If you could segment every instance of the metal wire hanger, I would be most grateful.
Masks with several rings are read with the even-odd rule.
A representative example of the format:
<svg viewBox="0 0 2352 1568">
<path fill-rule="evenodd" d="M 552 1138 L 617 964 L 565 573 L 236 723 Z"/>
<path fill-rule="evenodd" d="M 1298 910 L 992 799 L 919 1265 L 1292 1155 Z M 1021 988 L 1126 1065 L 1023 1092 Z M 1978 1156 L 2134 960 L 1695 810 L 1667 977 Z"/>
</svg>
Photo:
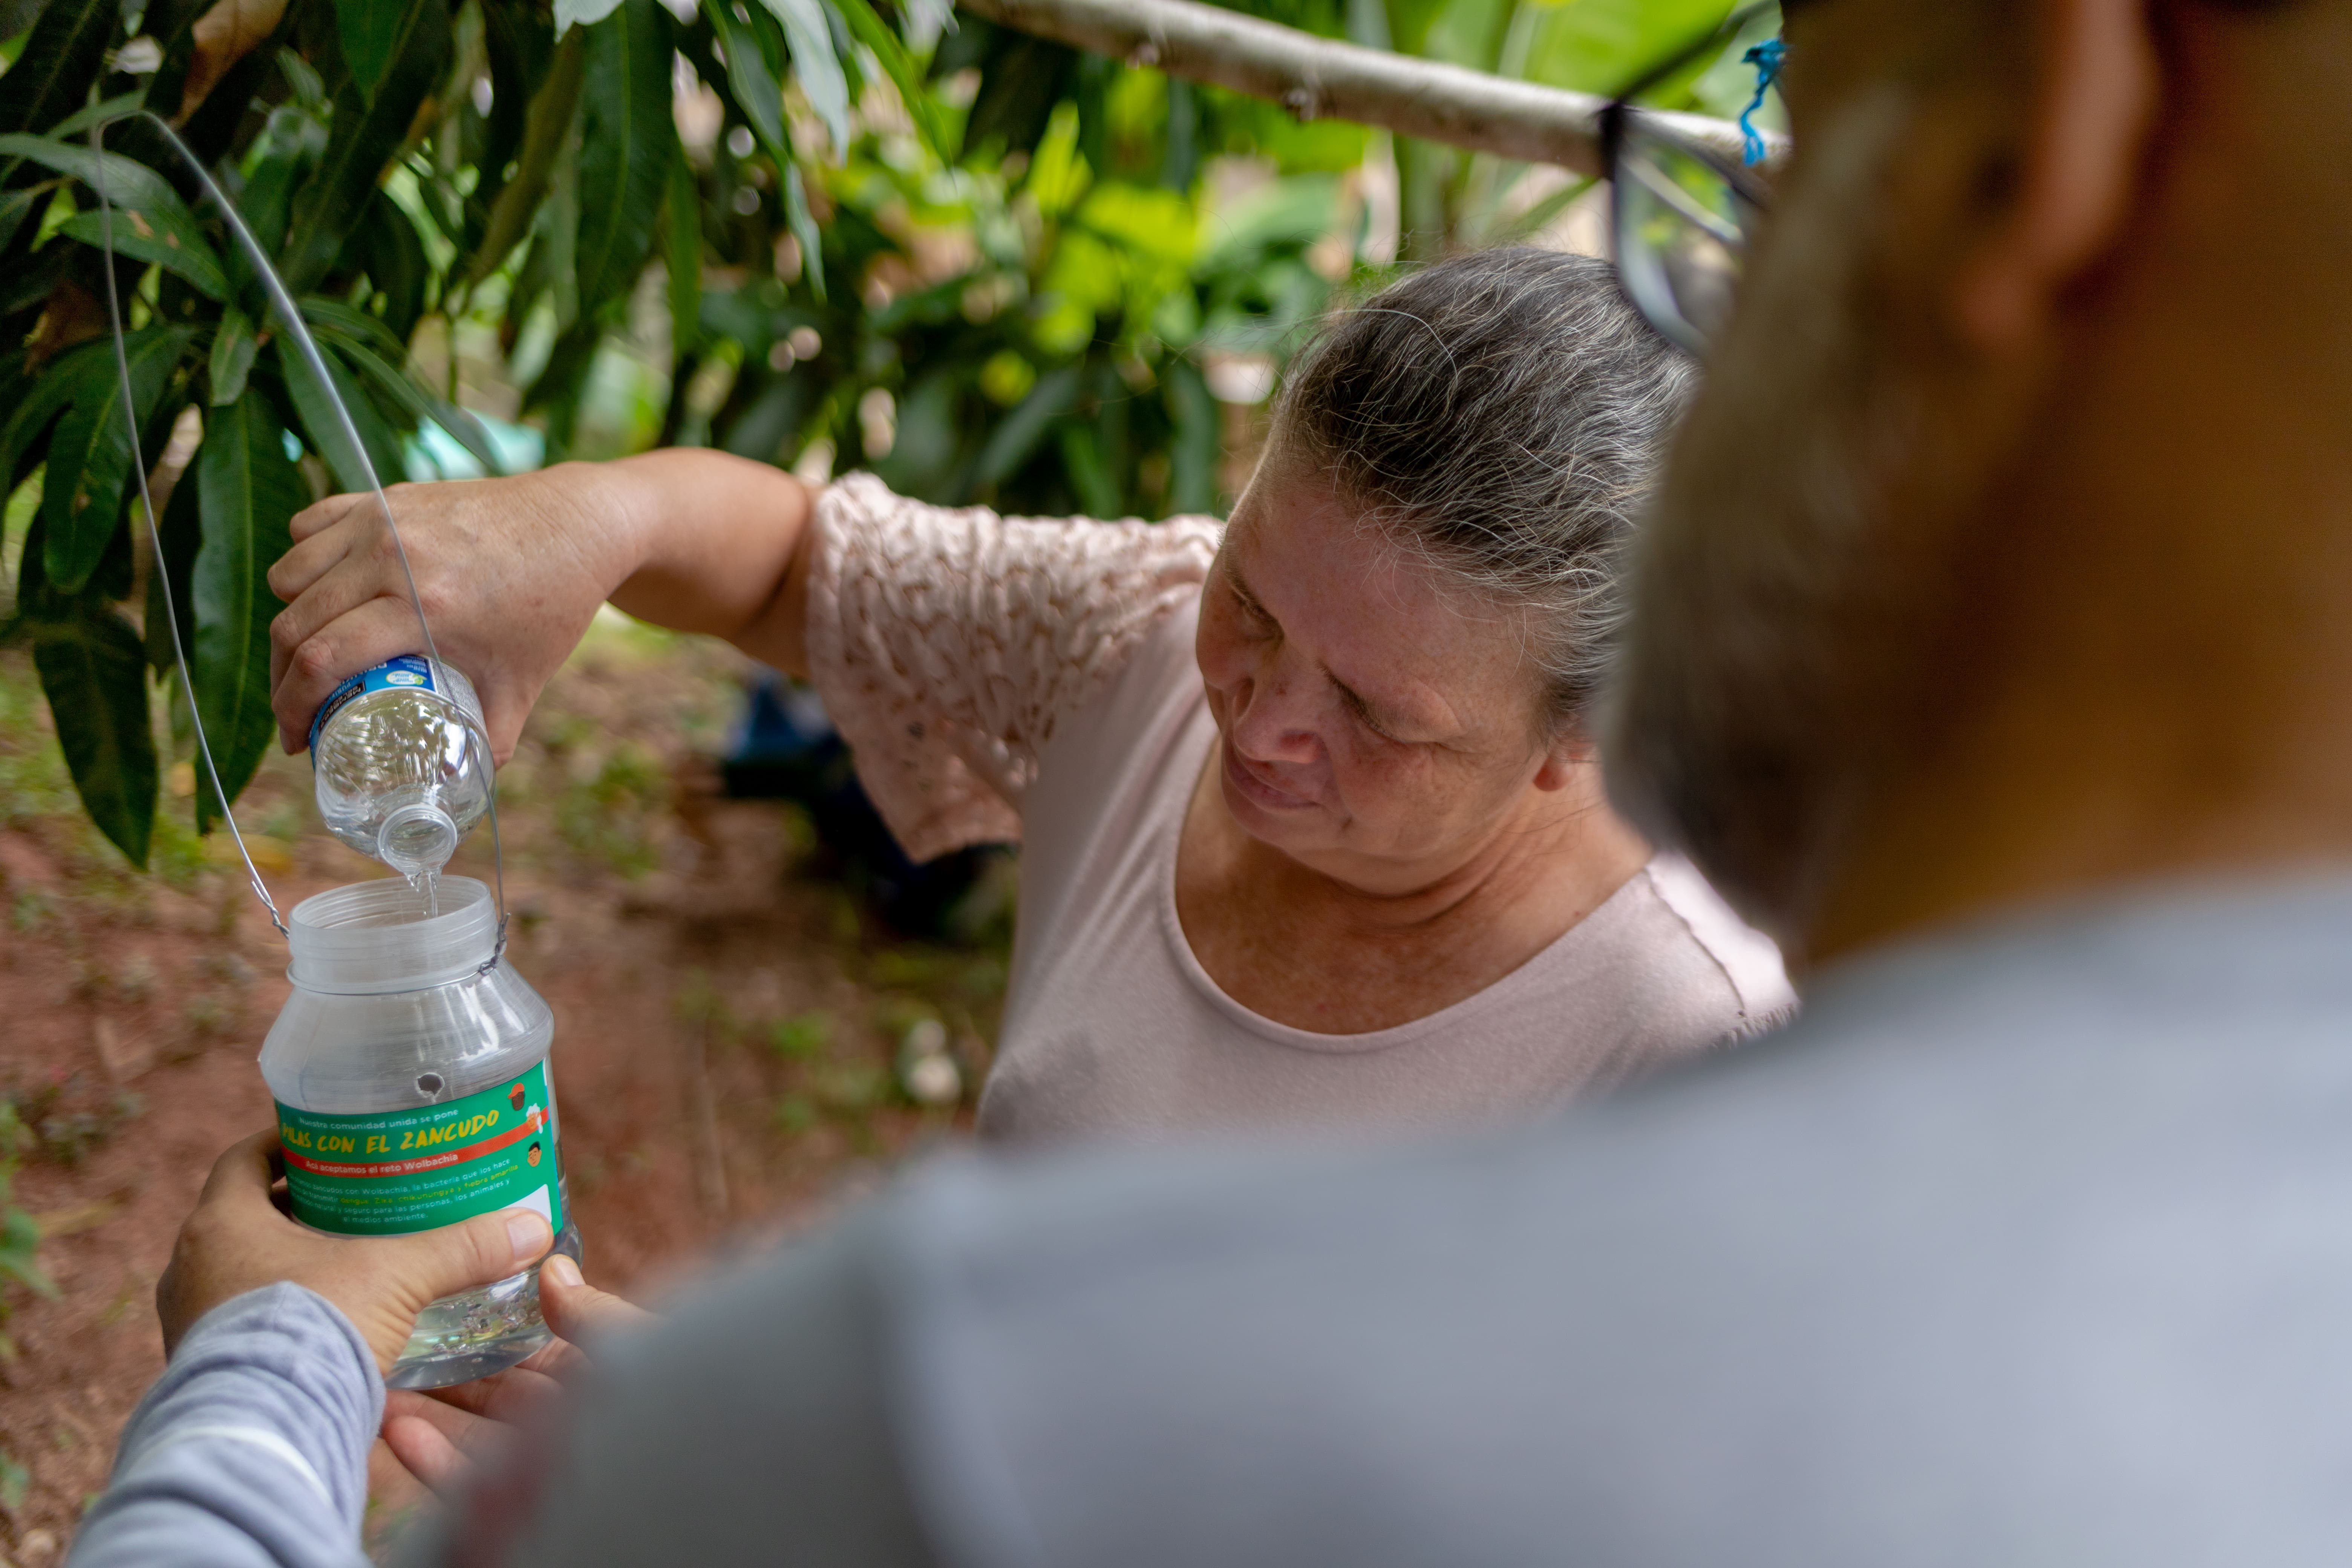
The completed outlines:
<svg viewBox="0 0 2352 1568">
<path fill-rule="evenodd" d="M 205 732 L 184 644 L 145 462 L 129 368 L 116 275 L 112 206 L 107 188 L 102 132 L 109 125 L 131 119 L 149 121 L 181 159 L 222 216 L 268 292 L 272 307 L 334 412 L 348 447 L 361 467 L 394 547 L 426 656 L 440 689 L 448 690 L 446 668 L 439 657 L 409 561 L 378 474 L 297 303 L 238 211 L 171 125 L 152 110 L 142 109 L 94 121 L 87 132 L 93 157 L 92 184 L 100 200 L 107 305 L 126 426 L 175 660 L 199 754 L 251 885 L 280 936 L 291 936 L 236 824 Z M 493 766 L 487 811 L 492 837 L 497 923 L 496 943 L 484 973 L 501 961 L 508 939 L 509 914 L 503 882 L 503 860 Z M 471 732 L 467 744 L 480 743 Z"/>
</svg>

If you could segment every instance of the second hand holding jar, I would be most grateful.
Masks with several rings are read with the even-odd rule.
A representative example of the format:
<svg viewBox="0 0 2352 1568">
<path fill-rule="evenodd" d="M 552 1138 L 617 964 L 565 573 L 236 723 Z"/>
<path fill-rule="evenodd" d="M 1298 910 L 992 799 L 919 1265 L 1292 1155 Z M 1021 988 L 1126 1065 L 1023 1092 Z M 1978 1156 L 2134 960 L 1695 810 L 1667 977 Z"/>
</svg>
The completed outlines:
<svg viewBox="0 0 2352 1568">
<path fill-rule="evenodd" d="M 269 1032 L 258 1063 L 276 1102 L 293 1217 L 314 1229 L 343 1236 L 395 1236 L 454 1224 L 496 1209 L 530 1206 L 549 1221 L 556 1250 L 578 1259 L 582 1243 L 562 1181 L 557 1110 L 547 1065 L 553 1019 L 544 1001 L 497 952 L 497 915 L 488 888 L 474 879 L 450 878 L 440 886 L 443 912 L 430 913 L 420 890 L 390 879 L 336 889 L 299 904 L 289 921 L 294 989 Z M 524 1359 L 551 1339 L 539 1311 L 538 1265 L 506 1280 L 432 1302 L 385 1381 L 393 1388 L 433 1388 L 488 1375 Z"/>
</svg>

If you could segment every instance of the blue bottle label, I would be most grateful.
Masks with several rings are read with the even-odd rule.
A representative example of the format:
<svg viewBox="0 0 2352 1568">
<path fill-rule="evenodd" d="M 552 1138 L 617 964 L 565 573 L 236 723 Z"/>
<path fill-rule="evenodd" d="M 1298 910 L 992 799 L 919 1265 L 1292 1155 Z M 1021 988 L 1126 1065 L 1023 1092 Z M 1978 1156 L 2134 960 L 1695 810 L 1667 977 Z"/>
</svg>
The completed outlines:
<svg viewBox="0 0 2352 1568">
<path fill-rule="evenodd" d="M 309 731 L 308 744 L 314 750 L 322 728 L 336 712 L 368 693 L 389 689 L 403 688 L 437 690 L 429 661 L 419 655 L 403 655 L 344 679 L 320 706 Z"/>
</svg>

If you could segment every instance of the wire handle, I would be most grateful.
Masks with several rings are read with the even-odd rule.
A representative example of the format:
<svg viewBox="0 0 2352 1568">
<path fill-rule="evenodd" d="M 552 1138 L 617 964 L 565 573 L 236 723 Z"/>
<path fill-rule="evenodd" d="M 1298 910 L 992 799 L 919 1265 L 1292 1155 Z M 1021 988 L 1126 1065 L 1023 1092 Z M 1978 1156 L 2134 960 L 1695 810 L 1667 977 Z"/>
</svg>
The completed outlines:
<svg viewBox="0 0 2352 1568">
<path fill-rule="evenodd" d="M 335 414 L 344 439 L 364 474 L 394 547 L 428 660 L 441 689 L 448 689 L 446 675 L 424 610 L 412 568 L 378 474 L 298 305 L 238 211 L 169 123 L 152 110 L 142 109 L 94 121 L 87 132 L 94 163 L 93 182 L 100 205 L 108 309 L 126 424 L 177 667 L 197 744 L 220 808 L 256 893 L 281 937 L 291 935 L 238 828 L 206 739 L 186 658 L 141 441 L 137 411 L 128 365 L 115 268 L 112 209 L 107 187 L 102 132 L 107 125 L 131 119 L 148 121 L 189 169 L 224 218 L 267 290 L 278 316 Z M 483 971 L 495 967 L 505 952 L 509 924 L 493 767 L 488 810 L 493 846 L 495 894 L 499 914 L 496 946 Z"/>
</svg>

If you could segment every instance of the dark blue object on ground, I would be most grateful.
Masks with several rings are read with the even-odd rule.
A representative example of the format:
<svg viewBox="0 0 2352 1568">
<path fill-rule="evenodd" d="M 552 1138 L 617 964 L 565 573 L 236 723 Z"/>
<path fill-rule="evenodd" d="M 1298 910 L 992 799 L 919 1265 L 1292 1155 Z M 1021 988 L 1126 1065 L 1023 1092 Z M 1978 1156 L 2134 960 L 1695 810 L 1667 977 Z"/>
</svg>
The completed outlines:
<svg viewBox="0 0 2352 1568">
<path fill-rule="evenodd" d="M 953 935 L 951 918 L 992 860 L 1007 853 L 1002 846 L 974 846 L 919 865 L 907 858 L 856 779 L 853 760 L 814 689 L 764 668 L 749 682 L 745 716 L 721 768 L 727 795 L 735 799 L 790 799 L 808 812 L 818 841 L 822 870 L 839 878 L 895 931 L 910 937 L 941 941 Z"/>
</svg>

